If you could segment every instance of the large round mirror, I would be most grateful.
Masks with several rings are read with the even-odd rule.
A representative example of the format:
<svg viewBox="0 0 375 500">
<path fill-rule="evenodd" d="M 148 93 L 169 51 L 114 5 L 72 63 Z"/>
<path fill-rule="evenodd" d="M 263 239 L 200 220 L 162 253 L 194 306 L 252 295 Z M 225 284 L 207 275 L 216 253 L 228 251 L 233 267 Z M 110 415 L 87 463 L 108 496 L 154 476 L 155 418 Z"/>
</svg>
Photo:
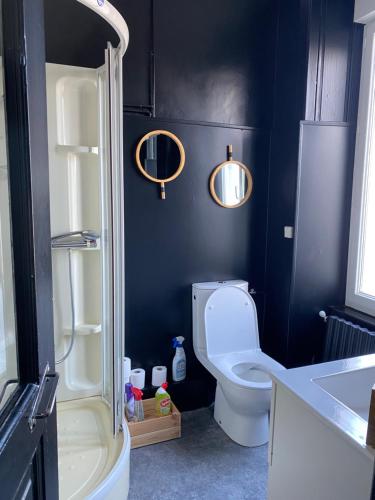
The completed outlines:
<svg viewBox="0 0 375 500">
<path fill-rule="evenodd" d="M 212 173 L 210 181 L 210 188 L 211 194 L 216 202 L 221 206 L 227 208 L 235 208 L 244 204 L 249 198 L 251 194 L 253 186 L 252 176 L 248 168 L 240 162 L 232 160 L 229 160 L 219 165 Z"/>
<path fill-rule="evenodd" d="M 165 200 L 165 183 L 169 182 L 177 178 L 183 169 L 185 162 L 185 152 L 181 142 L 173 133 L 163 130 L 155 130 L 145 135 L 139 142 L 136 149 L 136 162 L 139 169 L 146 178 L 161 185 L 161 197 Z"/>
</svg>

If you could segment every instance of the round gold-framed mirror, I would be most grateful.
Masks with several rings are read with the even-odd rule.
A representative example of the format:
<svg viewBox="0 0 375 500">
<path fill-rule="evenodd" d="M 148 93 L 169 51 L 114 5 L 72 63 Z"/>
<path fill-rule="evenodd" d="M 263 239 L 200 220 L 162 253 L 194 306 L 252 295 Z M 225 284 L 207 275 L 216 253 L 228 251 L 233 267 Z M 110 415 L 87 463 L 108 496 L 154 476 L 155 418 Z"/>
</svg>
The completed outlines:
<svg viewBox="0 0 375 500">
<path fill-rule="evenodd" d="M 210 191 L 212 196 L 216 203 L 225 208 L 238 208 L 248 201 L 252 193 L 253 187 L 253 181 L 251 173 L 247 166 L 240 162 L 232 159 L 232 146 L 228 145 L 228 160 L 217 166 L 213 171 L 210 178 Z"/>
<path fill-rule="evenodd" d="M 174 180 L 180 175 L 185 165 L 185 151 L 182 143 L 176 135 L 166 130 L 154 130 L 144 135 L 137 144 L 135 157 L 137 166 L 141 173 L 148 179 L 153 182 L 160 184 L 161 192 L 161 198 L 165 200 L 165 184 Z"/>
</svg>

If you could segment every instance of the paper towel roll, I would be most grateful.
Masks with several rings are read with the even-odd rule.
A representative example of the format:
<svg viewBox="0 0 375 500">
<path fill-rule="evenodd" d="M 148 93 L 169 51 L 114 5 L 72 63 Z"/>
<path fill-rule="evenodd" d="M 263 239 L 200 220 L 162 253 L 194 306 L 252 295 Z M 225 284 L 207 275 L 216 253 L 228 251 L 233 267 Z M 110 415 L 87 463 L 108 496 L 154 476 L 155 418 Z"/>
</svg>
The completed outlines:
<svg viewBox="0 0 375 500">
<path fill-rule="evenodd" d="M 167 379 L 167 368 L 164 366 L 154 366 L 152 370 L 152 385 L 155 387 L 160 387 Z"/>
<path fill-rule="evenodd" d="M 133 385 L 135 387 L 141 389 L 143 389 L 145 385 L 145 370 L 141 368 L 139 368 L 131 370 L 130 381 Z"/>
<path fill-rule="evenodd" d="M 131 367 L 131 359 L 127 357 L 124 357 L 123 360 L 123 377 L 124 385 L 130 381 Z"/>
</svg>

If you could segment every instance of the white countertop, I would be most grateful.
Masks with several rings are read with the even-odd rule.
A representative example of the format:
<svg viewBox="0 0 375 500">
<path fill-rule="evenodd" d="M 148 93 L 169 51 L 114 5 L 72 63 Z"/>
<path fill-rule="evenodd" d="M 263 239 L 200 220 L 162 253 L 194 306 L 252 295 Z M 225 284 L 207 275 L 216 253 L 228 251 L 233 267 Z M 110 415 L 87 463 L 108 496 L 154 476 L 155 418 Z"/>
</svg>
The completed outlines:
<svg viewBox="0 0 375 500">
<path fill-rule="evenodd" d="M 275 372 L 272 375 L 273 380 L 276 384 L 280 384 L 299 398 L 321 418 L 336 430 L 342 433 L 344 437 L 358 446 L 367 454 L 373 457 L 375 454 L 375 450 L 366 445 L 367 422 L 356 413 L 331 395 L 319 386 L 314 380 L 321 377 L 373 367 L 375 366 L 375 354 L 319 364 Z"/>
</svg>

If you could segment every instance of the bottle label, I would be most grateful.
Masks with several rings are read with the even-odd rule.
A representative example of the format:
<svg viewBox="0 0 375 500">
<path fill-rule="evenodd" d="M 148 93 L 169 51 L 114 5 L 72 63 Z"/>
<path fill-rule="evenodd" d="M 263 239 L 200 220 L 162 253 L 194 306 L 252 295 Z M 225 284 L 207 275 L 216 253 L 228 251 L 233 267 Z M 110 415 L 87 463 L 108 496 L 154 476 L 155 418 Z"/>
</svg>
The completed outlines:
<svg viewBox="0 0 375 500">
<path fill-rule="evenodd" d="M 185 360 L 179 360 L 176 366 L 176 377 L 178 380 L 183 379 L 185 378 L 186 374 L 186 364 Z"/>
<path fill-rule="evenodd" d="M 162 400 L 161 399 L 160 404 L 161 408 L 164 408 L 169 406 L 170 404 L 170 398 L 166 398 Z"/>
</svg>

